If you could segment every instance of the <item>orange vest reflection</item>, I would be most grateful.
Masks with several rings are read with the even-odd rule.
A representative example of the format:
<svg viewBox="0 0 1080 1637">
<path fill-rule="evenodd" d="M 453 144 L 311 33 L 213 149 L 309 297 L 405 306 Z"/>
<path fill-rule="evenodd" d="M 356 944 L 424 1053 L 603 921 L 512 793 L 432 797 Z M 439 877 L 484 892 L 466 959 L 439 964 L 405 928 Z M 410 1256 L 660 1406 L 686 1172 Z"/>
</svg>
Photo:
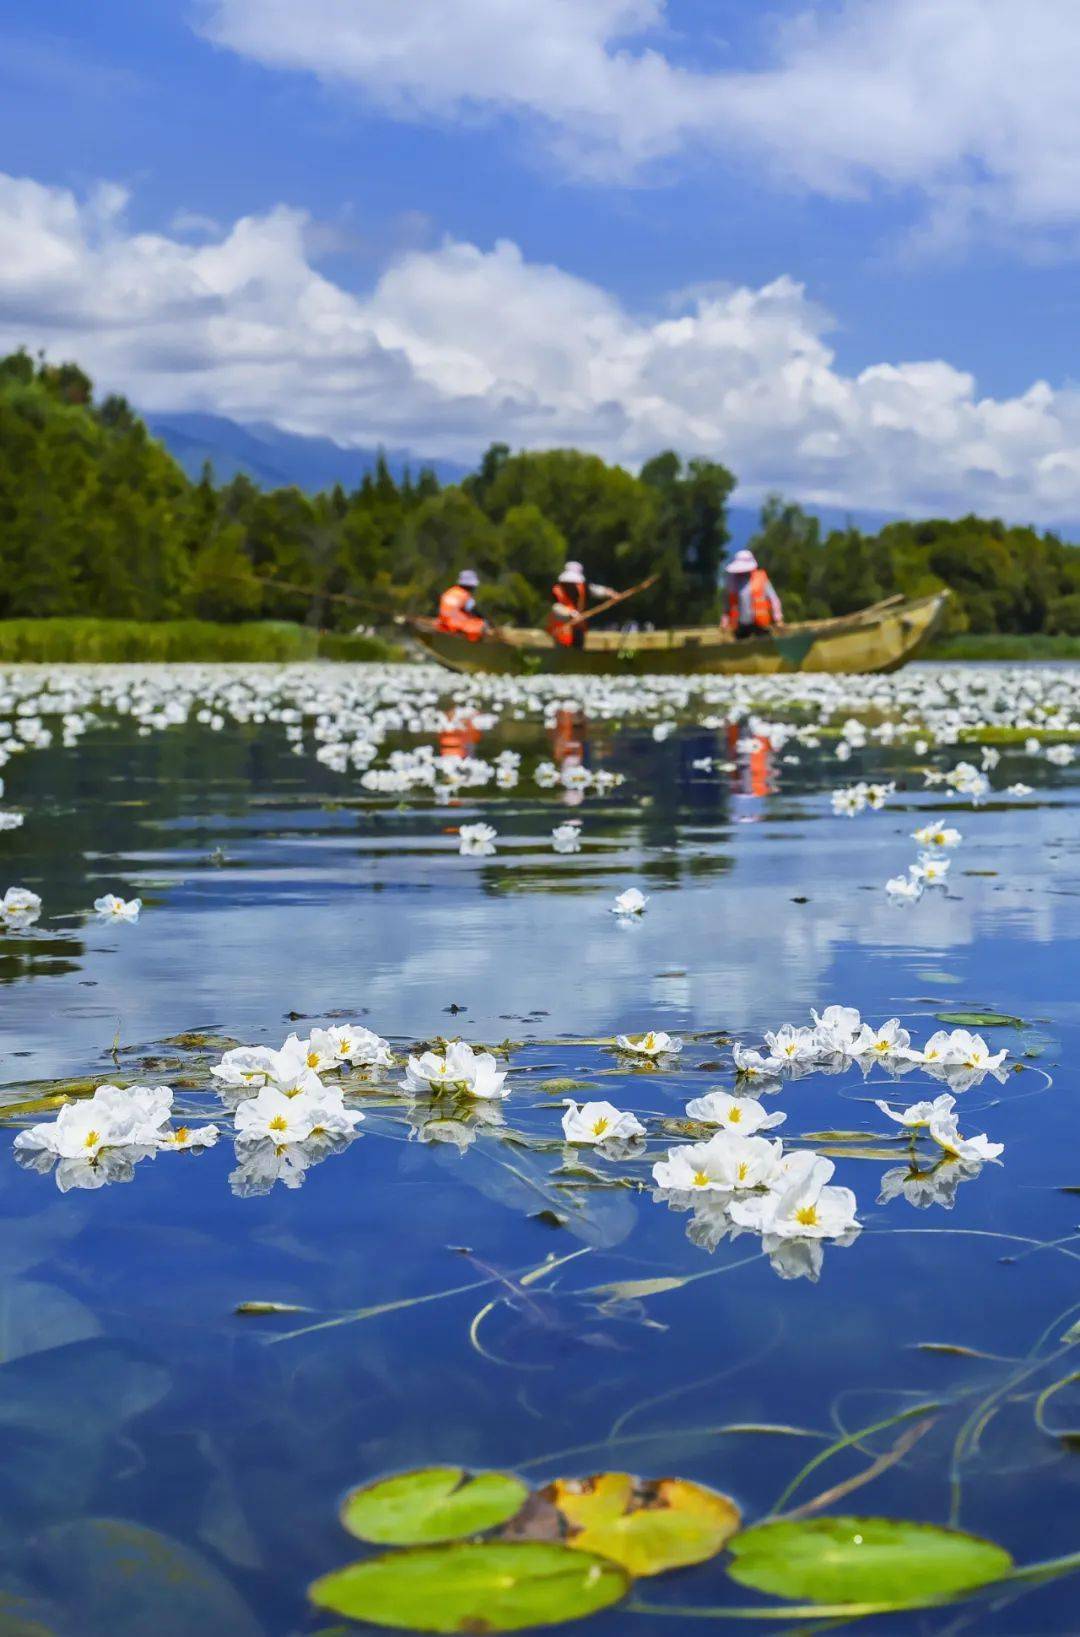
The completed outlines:
<svg viewBox="0 0 1080 1637">
<path fill-rule="evenodd" d="M 736 747 L 743 736 L 737 723 L 729 723 L 727 729 L 728 759 L 736 763 L 736 771 L 731 774 L 734 793 L 759 797 L 764 797 L 774 792 L 771 781 L 772 767 L 772 745 L 767 738 L 760 736 L 756 738 L 754 750 L 739 752 Z"/>
<path fill-rule="evenodd" d="M 482 736 L 480 731 L 471 719 L 467 719 L 443 730 L 439 736 L 440 754 L 447 757 L 463 758 L 470 755 Z"/>
</svg>

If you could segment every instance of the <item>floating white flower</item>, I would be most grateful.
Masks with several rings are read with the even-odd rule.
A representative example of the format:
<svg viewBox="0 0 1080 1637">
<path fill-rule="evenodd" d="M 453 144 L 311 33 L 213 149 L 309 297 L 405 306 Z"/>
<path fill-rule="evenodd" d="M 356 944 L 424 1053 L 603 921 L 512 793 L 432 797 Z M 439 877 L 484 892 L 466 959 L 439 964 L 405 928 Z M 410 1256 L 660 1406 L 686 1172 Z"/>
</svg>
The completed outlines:
<svg viewBox="0 0 1080 1637">
<path fill-rule="evenodd" d="M 827 1006 L 821 1015 L 812 1008 L 811 1014 L 814 1021 L 814 1035 L 818 1049 L 826 1055 L 848 1055 L 861 1032 L 862 1024 L 860 1013 L 856 1008 L 834 1004 Z"/>
<path fill-rule="evenodd" d="M 579 1105 L 568 1099 L 562 1121 L 562 1129 L 567 1142 L 573 1144 L 598 1144 L 644 1136 L 645 1128 L 633 1113 L 620 1111 L 607 1101 L 587 1102 Z"/>
<path fill-rule="evenodd" d="M 764 1038 L 770 1057 L 788 1066 L 812 1062 L 817 1057 L 817 1043 L 813 1029 L 785 1024 L 777 1031 L 765 1033 Z"/>
<path fill-rule="evenodd" d="M 895 903 L 914 902 L 921 898 L 923 889 L 921 880 L 913 877 L 897 876 L 886 881 L 885 890 L 891 901 Z"/>
<path fill-rule="evenodd" d="M 961 832 L 954 828 L 930 823 L 912 833 L 912 838 L 926 848 L 949 849 L 959 845 L 962 840 Z"/>
<path fill-rule="evenodd" d="M 560 853 L 575 853 L 581 850 L 581 831 L 579 822 L 569 821 L 556 826 L 552 831 L 552 839 L 554 850 Z"/>
<path fill-rule="evenodd" d="M 613 913 L 619 916 L 633 916 L 644 912 L 648 899 L 637 887 L 631 887 L 616 896 L 611 907 Z"/>
<path fill-rule="evenodd" d="M 955 1105 L 955 1098 L 948 1094 L 944 1094 L 931 1101 L 920 1101 L 896 1112 L 886 1101 L 877 1100 L 875 1106 L 891 1120 L 910 1130 L 918 1130 L 927 1129 L 934 1118 L 940 1119 L 949 1115 Z"/>
<path fill-rule="evenodd" d="M 1007 788 L 1007 793 L 1015 796 L 1022 797 L 1027 796 L 1033 793 L 1032 787 L 1021 782 L 1017 782 Z"/>
<path fill-rule="evenodd" d="M 919 854 L 918 862 L 910 866 L 911 877 L 925 887 L 942 887 L 946 885 L 950 863 L 950 859 L 926 852 Z"/>
<path fill-rule="evenodd" d="M 626 1053 L 655 1059 L 665 1055 L 678 1054 L 682 1049 L 682 1040 L 661 1031 L 649 1031 L 641 1034 L 616 1036 L 616 1048 Z"/>
<path fill-rule="evenodd" d="M 754 1097 L 733 1095 L 718 1089 L 689 1101 L 685 1108 L 689 1118 L 722 1128 L 740 1135 L 750 1136 L 760 1131 L 775 1128 L 786 1120 L 786 1114 L 782 1112 L 768 1113 Z"/>
<path fill-rule="evenodd" d="M 127 900 L 110 893 L 96 899 L 93 906 L 100 919 L 107 921 L 134 922 L 138 920 L 142 905 L 141 897 Z"/>
<path fill-rule="evenodd" d="M 792 1157 L 793 1161 L 779 1186 L 767 1194 L 733 1202 L 729 1212 L 736 1223 L 774 1239 L 802 1238 L 823 1239 L 840 1239 L 860 1228 L 856 1218 L 857 1200 L 849 1188 L 829 1185 L 835 1169 L 831 1160 L 812 1152 L 805 1152 Z"/>
<path fill-rule="evenodd" d="M 970 1138 L 964 1138 L 959 1131 L 955 1115 L 948 1113 L 932 1118 L 929 1123 L 929 1135 L 947 1154 L 965 1162 L 980 1163 L 997 1159 L 1004 1151 L 1004 1144 L 990 1142 L 986 1134 L 982 1133 Z"/>
<path fill-rule="evenodd" d="M 863 1024 L 858 1036 L 851 1045 L 851 1055 L 861 1059 L 884 1060 L 903 1057 L 910 1045 L 910 1033 L 901 1027 L 898 1018 L 892 1018 L 875 1030 L 869 1024 Z"/>
<path fill-rule="evenodd" d="M 73 1188 L 97 1188 L 109 1182 L 130 1180 L 137 1161 L 151 1156 L 157 1149 L 171 1113 L 172 1095 L 170 1088 L 131 1087 L 126 1089 L 108 1085 L 98 1087 L 91 1098 L 64 1105 L 55 1121 L 38 1124 L 17 1135 L 12 1146 L 19 1162 L 41 1172 L 55 1168 L 56 1184 L 63 1193 Z"/>
<path fill-rule="evenodd" d="M 489 856 L 495 853 L 495 843 L 498 833 L 494 827 L 485 823 L 468 824 L 459 827 L 459 851 L 464 856 Z"/>
<path fill-rule="evenodd" d="M 356 1067 L 386 1067 L 393 1061 L 388 1042 L 366 1027 L 355 1025 L 335 1025 L 324 1030 L 312 1029 L 311 1044 L 329 1057 L 332 1053 L 337 1062 Z"/>
<path fill-rule="evenodd" d="M 8 888 L 0 902 L 0 922 L 14 928 L 29 926 L 36 922 L 41 913 L 42 901 L 38 895 L 25 887 L 13 886 Z"/>
<path fill-rule="evenodd" d="M 276 1051 L 265 1047 L 239 1047 L 225 1051 L 220 1062 L 212 1067 L 211 1074 L 227 1087 L 254 1091 L 274 1078 L 280 1057 Z"/>
<path fill-rule="evenodd" d="M 778 1084 L 785 1065 L 778 1057 L 764 1054 L 758 1050 L 745 1047 L 738 1042 L 732 1045 L 732 1055 L 741 1083 L 764 1090 Z"/>
<path fill-rule="evenodd" d="M 469 1043 L 459 1041 L 448 1044 L 444 1052 L 429 1051 L 419 1056 L 409 1055 L 405 1079 L 399 1083 L 403 1089 L 411 1094 L 448 1091 L 466 1094 L 483 1099 L 504 1098 L 510 1094 L 504 1087 L 508 1071 L 498 1071 L 494 1056 L 489 1053 L 476 1053 Z"/>
<path fill-rule="evenodd" d="M 664 1159 L 653 1166 L 653 1179 L 660 1190 L 682 1194 L 713 1193 L 732 1195 L 774 1185 L 781 1175 L 782 1143 L 755 1136 L 737 1136 L 727 1131 L 721 1131 L 707 1141 L 672 1148 Z"/>
<path fill-rule="evenodd" d="M 199 1127 L 189 1127 L 185 1125 L 165 1131 L 159 1136 L 158 1144 L 159 1150 L 196 1150 L 213 1146 L 219 1138 L 219 1129 L 214 1123 Z"/>
</svg>

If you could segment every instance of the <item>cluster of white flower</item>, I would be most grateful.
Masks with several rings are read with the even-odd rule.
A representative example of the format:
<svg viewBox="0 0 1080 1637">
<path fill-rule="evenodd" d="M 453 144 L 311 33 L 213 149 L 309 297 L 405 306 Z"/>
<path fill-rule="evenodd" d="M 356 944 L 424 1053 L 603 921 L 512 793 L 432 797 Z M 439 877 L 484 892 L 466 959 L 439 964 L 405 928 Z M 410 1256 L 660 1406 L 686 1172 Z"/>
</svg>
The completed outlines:
<svg viewBox="0 0 1080 1637">
<path fill-rule="evenodd" d="M 889 799 L 895 792 L 895 782 L 871 783 L 860 782 L 854 785 L 832 791 L 831 804 L 834 812 L 851 818 L 868 807 L 874 810 L 879 810 L 885 807 Z"/>
<path fill-rule="evenodd" d="M 949 850 L 959 845 L 962 839 L 961 832 L 955 828 L 929 823 L 913 833 L 912 837 L 922 848 L 915 862 L 909 866 L 907 875 L 890 878 L 886 883 L 886 893 L 894 903 L 918 902 L 926 888 L 946 886 L 951 860 L 947 855 Z"/>
<path fill-rule="evenodd" d="M 401 1089 L 412 1096 L 431 1096 L 449 1092 L 483 1100 L 505 1099 L 509 1094 L 504 1085 L 508 1072 L 498 1070 L 494 1055 L 488 1052 L 477 1052 L 467 1042 L 455 1041 L 447 1045 L 443 1051 L 430 1050 L 419 1056 L 410 1055 L 407 1062 L 406 1077 L 400 1083 Z"/>
<path fill-rule="evenodd" d="M 854 1064 L 866 1072 L 876 1064 L 896 1077 L 919 1069 L 948 1082 L 952 1090 L 966 1090 L 990 1073 L 1001 1080 L 1007 1050 L 991 1053 L 983 1037 L 962 1028 L 936 1031 L 921 1049 L 913 1045 L 910 1034 L 895 1017 L 876 1028 L 863 1020 L 856 1008 L 831 1004 L 820 1014 L 812 1010 L 813 1026 L 784 1025 L 764 1035 L 764 1051 L 733 1046 L 733 1058 L 741 1080 L 776 1090 L 782 1081 L 816 1070 L 836 1073 Z"/>
<path fill-rule="evenodd" d="M 13 1146 L 16 1159 L 27 1168 L 46 1173 L 55 1170 L 55 1180 L 61 1192 L 77 1189 L 95 1189 L 109 1182 L 130 1181 L 136 1164 L 162 1151 L 206 1148 L 217 1140 L 218 1128 L 212 1124 L 195 1128 L 172 1125 L 173 1093 L 169 1087 L 130 1086 L 123 1089 L 112 1084 L 100 1086 L 89 1099 L 64 1104 L 55 1121 L 37 1124 L 16 1134 Z"/>
</svg>

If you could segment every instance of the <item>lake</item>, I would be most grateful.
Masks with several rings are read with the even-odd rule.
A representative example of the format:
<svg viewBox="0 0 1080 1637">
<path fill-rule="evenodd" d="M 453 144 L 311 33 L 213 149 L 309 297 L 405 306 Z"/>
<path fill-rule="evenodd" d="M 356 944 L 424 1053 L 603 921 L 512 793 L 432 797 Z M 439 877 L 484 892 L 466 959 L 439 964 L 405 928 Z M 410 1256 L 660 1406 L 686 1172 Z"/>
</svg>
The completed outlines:
<svg viewBox="0 0 1080 1637">
<path fill-rule="evenodd" d="M 440 1464 L 517 1473 L 532 1486 L 609 1471 L 692 1480 L 730 1495 L 747 1526 L 795 1508 L 952 1527 L 994 1541 L 1025 1566 L 1080 1552 L 1080 1157 L 1075 1136 L 1080 886 L 1074 741 L 1080 737 L 1080 669 L 914 667 L 891 678 L 465 680 L 422 667 L 14 669 L 0 677 L 4 810 L 26 818 L 0 834 L 3 880 L 41 898 L 0 918 L 5 1129 L 0 1163 L 0 1502 L 5 1634 L 305 1634 L 357 1629 L 307 1598 L 311 1581 L 377 1551 L 346 1534 L 337 1513 L 345 1492 L 387 1474 Z M 224 1053 L 335 1027 L 376 1032 L 393 1061 L 312 1069 L 363 1122 L 285 1140 L 236 1136 L 262 1078 L 238 1090 L 213 1074 Z M 646 1580 L 580 1625 L 599 1636 L 810 1629 L 715 1557 Z M 213 1147 L 62 1160 L 14 1141 L 105 1084 L 171 1087 L 175 1129 L 217 1125 Z M 829 1629 L 1026 1636 L 1074 1631 L 1078 1581 L 1057 1574 L 1008 1579 L 941 1608 L 833 1616 Z M 784 1152 L 794 1178 L 816 1152 L 836 1166 L 820 1200 L 769 1217 L 783 1180 L 740 1191 L 696 1151 L 671 1188 L 653 1178 L 668 1152 L 709 1141 L 732 1108 Z M 507 1097 L 423 1089 L 406 1063 L 457 1038 L 494 1053 Z M 732 1056 L 835 1005 L 859 1011 L 840 1043 L 799 1035 L 782 1067 L 748 1079 Z M 564 1143 L 566 1098 L 634 1113 L 645 1136 Z M 903 1127 L 889 1113 L 952 1095 L 960 1133 L 1004 1148 L 981 1158 L 940 1125 Z M 991 1067 L 920 1058 L 929 1037 L 959 1028 L 980 1036 Z M 143 900 L 135 920 L 94 912 L 106 893 Z M 827 1190 L 852 1190 L 858 1226 L 821 1233 L 846 1204 Z M 636 887 L 644 911 L 616 914 L 614 899 Z M 687 1116 L 686 1103 L 713 1093 L 712 1117 Z M 911 1042 L 878 1035 L 894 1017 Z"/>
</svg>

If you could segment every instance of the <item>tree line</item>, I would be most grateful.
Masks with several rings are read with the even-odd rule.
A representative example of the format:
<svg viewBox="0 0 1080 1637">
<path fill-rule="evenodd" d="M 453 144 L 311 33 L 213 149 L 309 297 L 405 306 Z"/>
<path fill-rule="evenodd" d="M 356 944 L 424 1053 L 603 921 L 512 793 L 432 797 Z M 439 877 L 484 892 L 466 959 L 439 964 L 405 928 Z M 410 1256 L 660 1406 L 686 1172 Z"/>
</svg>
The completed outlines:
<svg viewBox="0 0 1080 1637">
<path fill-rule="evenodd" d="M 719 462 L 662 452 L 634 473 L 570 448 L 521 454 L 498 442 L 488 449 L 477 470 L 457 484 L 441 485 L 430 469 L 395 477 L 381 457 L 356 485 L 311 495 L 293 487 L 264 491 L 242 474 L 218 485 L 209 467 L 193 482 L 121 396 L 96 397 L 89 377 L 74 363 L 54 365 L 20 351 L 0 360 L 0 618 L 78 615 L 155 620 L 192 616 L 214 620 L 287 619 L 335 630 L 433 609 L 442 590 L 466 563 L 482 575 L 481 607 L 494 620 L 533 625 L 546 618 L 551 583 L 568 556 L 584 561 L 589 577 L 625 588 L 659 571 L 658 583 L 627 608 L 635 619 L 660 625 L 711 623 L 721 612 L 728 501 L 736 480 Z M 797 505 L 772 496 L 751 543 L 781 592 L 788 620 L 847 613 L 895 592 L 918 594 L 947 585 L 954 591 L 953 628 L 978 632 L 1080 631 L 1080 551 L 1054 535 L 977 518 L 891 523 L 872 536 L 852 527 L 821 534 L 819 522 Z M 362 598 L 366 611 L 335 596 Z"/>
</svg>

